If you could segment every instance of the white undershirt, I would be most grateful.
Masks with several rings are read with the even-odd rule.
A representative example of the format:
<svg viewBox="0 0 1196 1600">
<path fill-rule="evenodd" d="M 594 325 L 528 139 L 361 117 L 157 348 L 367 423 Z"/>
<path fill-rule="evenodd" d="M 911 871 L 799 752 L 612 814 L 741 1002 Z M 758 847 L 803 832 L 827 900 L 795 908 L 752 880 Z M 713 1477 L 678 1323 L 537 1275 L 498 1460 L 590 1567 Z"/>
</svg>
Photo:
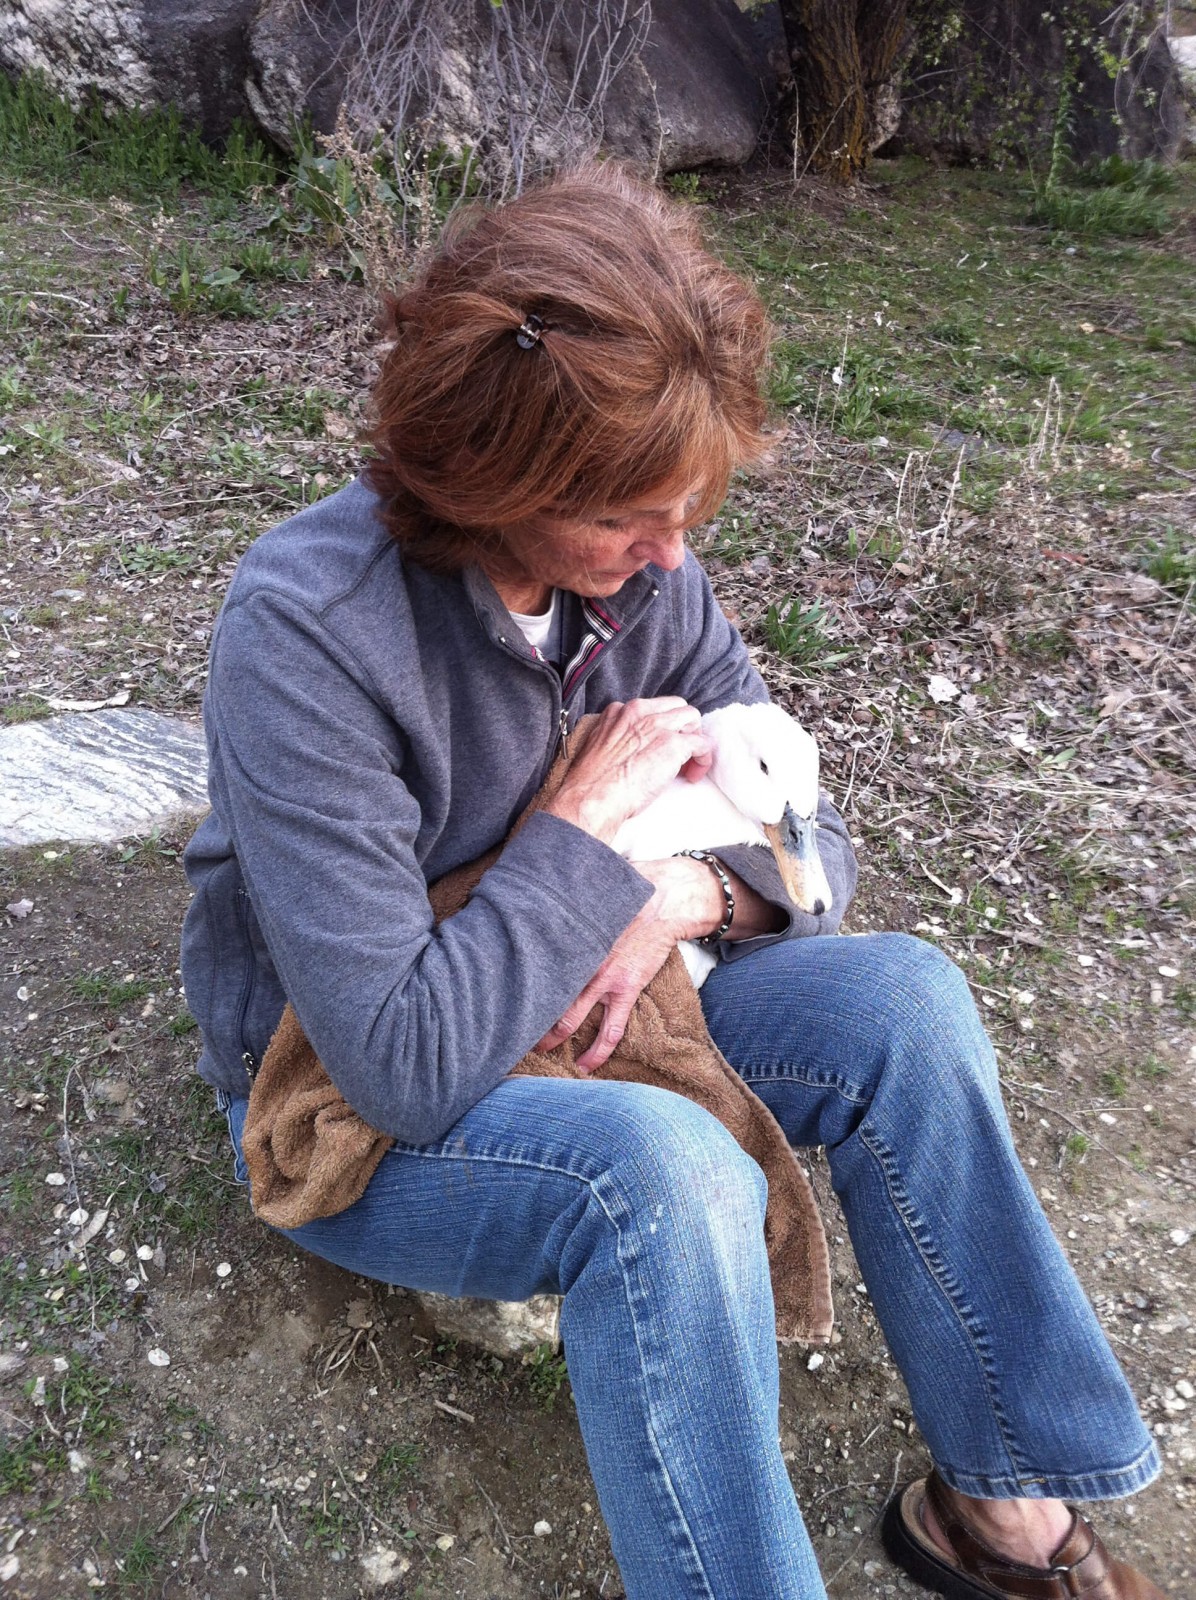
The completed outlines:
<svg viewBox="0 0 1196 1600">
<path fill-rule="evenodd" d="M 554 588 L 551 593 L 548 609 L 539 615 L 530 615 L 511 612 L 512 619 L 518 626 L 530 645 L 535 649 L 542 650 L 550 635 L 557 605 L 558 591 Z"/>
</svg>

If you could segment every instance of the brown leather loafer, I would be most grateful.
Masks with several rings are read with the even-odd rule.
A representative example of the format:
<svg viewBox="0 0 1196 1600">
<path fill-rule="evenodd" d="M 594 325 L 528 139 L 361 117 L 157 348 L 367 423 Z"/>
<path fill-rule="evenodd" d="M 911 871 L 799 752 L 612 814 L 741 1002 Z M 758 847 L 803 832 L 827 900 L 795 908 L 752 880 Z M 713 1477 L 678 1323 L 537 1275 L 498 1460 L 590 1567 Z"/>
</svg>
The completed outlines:
<svg viewBox="0 0 1196 1600">
<path fill-rule="evenodd" d="M 1168 1600 L 1161 1590 L 1139 1571 L 1111 1557 L 1089 1522 L 1073 1507 L 1071 1528 L 1046 1569 L 1009 1560 L 991 1548 L 948 1501 L 935 1471 L 927 1478 L 910 1483 L 888 1502 L 882 1528 L 883 1545 L 892 1560 L 915 1580 L 950 1600 L 1113 1600 Z M 932 1539 L 923 1522 L 922 1510 L 927 1498 L 951 1546 L 954 1558 L 947 1556 Z"/>
</svg>

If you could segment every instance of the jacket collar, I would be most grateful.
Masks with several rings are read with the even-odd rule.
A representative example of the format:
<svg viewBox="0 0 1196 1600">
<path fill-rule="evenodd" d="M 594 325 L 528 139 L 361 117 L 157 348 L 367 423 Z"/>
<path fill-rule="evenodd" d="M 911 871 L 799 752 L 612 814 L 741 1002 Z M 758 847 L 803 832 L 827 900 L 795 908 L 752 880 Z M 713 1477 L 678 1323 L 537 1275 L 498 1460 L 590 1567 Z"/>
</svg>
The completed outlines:
<svg viewBox="0 0 1196 1600">
<path fill-rule="evenodd" d="M 649 565 L 640 572 L 633 574 L 616 594 L 599 602 L 602 608 L 612 619 L 620 636 L 637 622 L 659 593 L 669 575 L 653 565 Z M 496 641 L 510 633 L 511 615 L 486 574 L 478 565 L 465 568 L 462 574 L 463 587 L 488 635 Z"/>
</svg>

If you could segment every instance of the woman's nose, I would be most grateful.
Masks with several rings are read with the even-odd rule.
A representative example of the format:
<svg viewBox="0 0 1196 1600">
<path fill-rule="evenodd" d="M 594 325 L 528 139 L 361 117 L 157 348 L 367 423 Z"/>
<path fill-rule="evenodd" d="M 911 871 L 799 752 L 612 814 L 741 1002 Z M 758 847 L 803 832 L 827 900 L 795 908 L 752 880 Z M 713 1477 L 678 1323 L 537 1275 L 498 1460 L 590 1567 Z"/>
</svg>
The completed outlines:
<svg viewBox="0 0 1196 1600">
<path fill-rule="evenodd" d="M 635 550 L 639 557 L 669 571 L 679 568 L 683 563 L 685 555 L 684 526 L 668 532 L 660 532 L 641 540 Z"/>
</svg>

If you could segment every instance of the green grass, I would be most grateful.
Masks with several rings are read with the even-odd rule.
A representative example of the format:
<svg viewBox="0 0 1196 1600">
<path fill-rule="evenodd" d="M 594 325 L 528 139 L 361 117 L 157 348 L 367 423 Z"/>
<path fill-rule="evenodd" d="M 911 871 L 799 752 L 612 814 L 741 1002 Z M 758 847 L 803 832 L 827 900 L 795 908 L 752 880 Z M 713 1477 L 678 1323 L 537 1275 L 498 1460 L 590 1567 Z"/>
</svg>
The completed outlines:
<svg viewBox="0 0 1196 1600">
<path fill-rule="evenodd" d="M 14 80 L 0 73 L 0 159 L 6 176 L 98 196 L 115 194 L 158 201 L 172 196 L 184 183 L 227 196 L 245 196 L 280 179 L 279 165 L 261 141 L 241 127 L 235 128 L 220 151 L 206 144 L 195 131 L 185 128 L 176 108 L 139 112 L 93 102 L 76 111 L 31 73 Z"/>
<path fill-rule="evenodd" d="M 1054 229 L 1081 236 L 1111 236 L 1121 238 L 1156 236 L 1165 232 L 1170 222 L 1170 209 L 1156 194 L 1135 189 L 1116 187 L 1090 190 L 1050 189 L 1035 197 L 1030 213 L 1032 219 Z"/>
<path fill-rule="evenodd" d="M 1196 545 L 1172 528 L 1168 528 L 1161 541 L 1151 541 L 1143 553 L 1143 569 L 1165 587 L 1184 598 L 1189 598 L 1196 581 Z"/>
<path fill-rule="evenodd" d="M 536 1405 L 543 1411 L 550 1412 L 554 1409 L 568 1375 L 564 1356 L 556 1354 L 551 1344 L 546 1343 L 538 1346 L 523 1359 L 528 1371 L 528 1385 Z"/>
<path fill-rule="evenodd" d="M 116 977 L 102 973 L 76 975 L 71 981 L 71 986 L 77 996 L 112 1008 L 116 1008 L 147 997 L 153 986 L 148 980 Z"/>
<path fill-rule="evenodd" d="M 1017 484 L 1052 379 L 1061 394 L 1064 459 L 1055 470 L 1061 490 L 1126 495 L 1167 482 L 1167 467 L 1196 471 L 1196 437 L 1190 425 L 1196 304 L 1189 265 L 1169 241 L 1026 228 L 1026 180 L 1015 172 L 943 171 L 912 159 L 874 162 L 868 177 L 875 204 L 866 225 L 845 230 L 840 216 L 779 200 L 754 206 L 752 216 L 705 208 L 710 231 L 732 264 L 747 270 L 764 294 L 778 335 L 767 379 L 772 405 L 864 445 L 883 435 L 894 449 L 929 449 L 946 429 L 979 437 L 983 451 L 963 462 L 959 502 L 976 514 L 993 510 L 1005 484 Z M 1090 205 L 1139 208 L 1164 204 L 1148 189 L 1107 186 L 1077 190 Z M 1196 177 L 1180 170 L 1168 200 L 1177 216 L 1196 205 Z M 1123 444 L 1130 460 L 1112 461 L 1106 451 Z"/>
</svg>

